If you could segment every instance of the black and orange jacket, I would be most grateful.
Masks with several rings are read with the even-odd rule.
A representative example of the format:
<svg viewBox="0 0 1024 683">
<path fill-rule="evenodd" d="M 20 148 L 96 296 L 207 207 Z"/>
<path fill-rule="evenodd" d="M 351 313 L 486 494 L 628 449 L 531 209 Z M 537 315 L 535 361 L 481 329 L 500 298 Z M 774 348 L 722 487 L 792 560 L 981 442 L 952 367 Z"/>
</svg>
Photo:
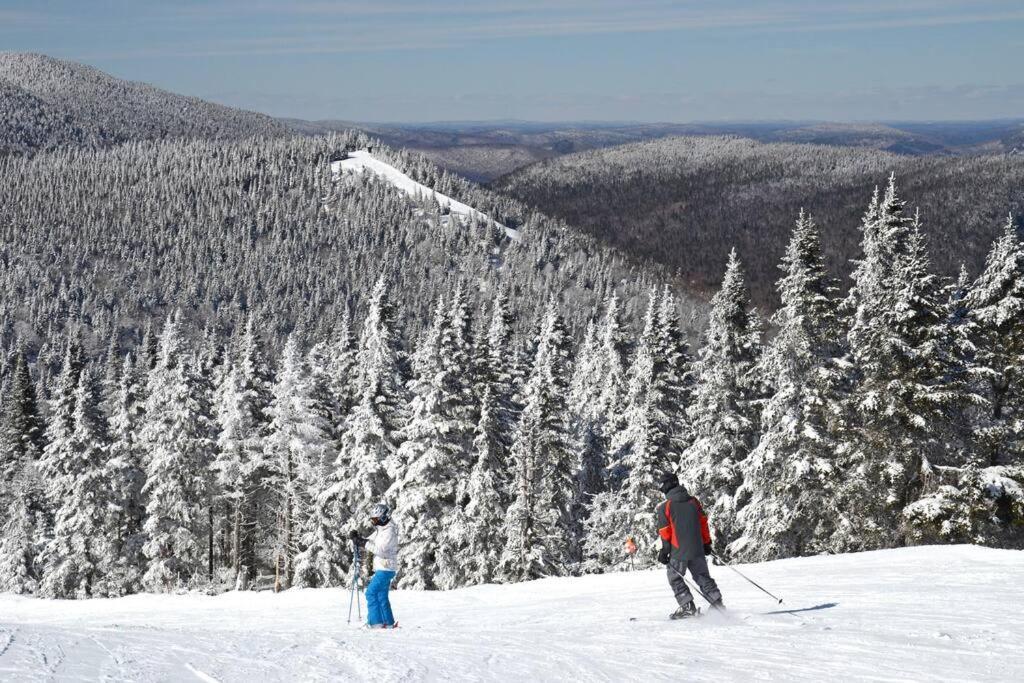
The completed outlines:
<svg viewBox="0 0 1024 683">
<path fill-rule="evenodd" d="M 666 495 L 667 500 L 659 505 L 657 510 L 659 534 L 663 541 L 671 547 L 670 554 L 673 561 L 682 563 L 695 558 L 704 556 L 703 545 L 711 542 L 707 518 L 699 501 L 688 493 L 684 487 L 680 486 L 668 491 Z"/>
</svg>

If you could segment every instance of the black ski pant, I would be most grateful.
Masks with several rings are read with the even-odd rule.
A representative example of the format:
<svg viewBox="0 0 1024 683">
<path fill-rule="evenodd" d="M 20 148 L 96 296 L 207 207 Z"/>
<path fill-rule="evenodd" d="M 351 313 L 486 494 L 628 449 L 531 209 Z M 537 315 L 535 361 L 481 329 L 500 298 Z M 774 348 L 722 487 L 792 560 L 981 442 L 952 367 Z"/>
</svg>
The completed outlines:
<svg viewBox="0 0 1024 683">
<path fill-rule="evenodd" d="M 683 577 L 688 569 L 699 588 L 712 603 L 721 602 L 722 596 L 716 583 L 710 575 L 706 559 L 703 555 L 683 561 L 671 559 L 667 569 L 669 583 L 679 605 L 682 606 L 694 600 L 692 594 Z"/>
</svg>

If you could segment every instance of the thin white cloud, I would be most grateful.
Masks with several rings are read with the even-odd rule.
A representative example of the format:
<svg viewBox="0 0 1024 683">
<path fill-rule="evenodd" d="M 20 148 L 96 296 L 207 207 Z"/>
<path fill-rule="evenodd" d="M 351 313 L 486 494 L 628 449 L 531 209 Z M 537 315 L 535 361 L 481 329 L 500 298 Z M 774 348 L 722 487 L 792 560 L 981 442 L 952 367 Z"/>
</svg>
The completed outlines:
<svg viewBox="0 0 1024 683">
<path fill-rule="evenodd" d="M 864 31 L 1024 21 L 1024 9 L 1018 1 L 910 0 L 903 2 L 828 2 L 805 0 L 764 0 L 756 3 L 733 0 L 700 0 L 680 3 L 661 0 L 495 0 L 491 2 L 453 2 L 426 3 L 394 0 L 377 3 L 360 0 L 332 3 L 307 0 L 284 5 L 258 0 L 247 2 L 223 0 L 200 4 L 166 4 L 148 9 L 159 16 L 162 33 L 143 48 L 119 50 L 83 58 L 130 59 L 141 57 L 202 57 L 345 53 L 443 49 L 457 45 L 489 41 L 568 36 L 676 32 L 723 29 L 753 33 L 792 32 Z M 212 17 L 237 18 L 239 25 L 210 21 Z M 127 12 L 123 22 L 136 24 L 140 18 Z"/>
</svg>

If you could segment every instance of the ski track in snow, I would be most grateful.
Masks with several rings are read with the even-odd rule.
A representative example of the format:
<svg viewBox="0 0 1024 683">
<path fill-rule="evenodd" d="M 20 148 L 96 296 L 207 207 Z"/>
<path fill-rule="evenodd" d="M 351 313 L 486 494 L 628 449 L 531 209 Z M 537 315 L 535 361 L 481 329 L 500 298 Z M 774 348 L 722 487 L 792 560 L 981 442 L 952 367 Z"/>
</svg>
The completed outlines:
<svg viewBox="0 0 1024 683">
<path fill-rule="evenodd" d="M 0 595 L 0 681 L 215 681 L 219 683 L 277 681 L 526 681 L 849 680 L 1024 680 L 1024 552 L 947 545 L 793 560 L 743 566 L 741 570 L 787 600 L 781 607 L 724 567 L 711 567 L 731 611 L 676 623 L 666 619 L 674 606 L 663 570 L 546 580 L 510 586 L 483 586 L 442 593 L 396 591 L 392 602 L 403 627 L 394 631 L 368 631 L 346 623 L 348 594 L 344 589 L 205 595 L 140 595 L 108 600 L 58 601 Z"/>
<path fill-rule="evenodd" d="M 486 223 L 492 223 L 503 230 L 510 239 L 518 242 L 521 238 L 519 231 L 500 224 L 478 210 L 430 188 L 416 181 L 398 169 L 376 158 L 367 150 L 359 150 L 349 153 L 348 159 L 332 162 L 331 167 L 334 174 L 339 175 L 343 173 L 361 173 L 368 171 L 384 179 L 405 194 L 418 199 L 427 199 L 433 195 L 441 206 L 448 208 L 451 214 Z"/>
</svg>

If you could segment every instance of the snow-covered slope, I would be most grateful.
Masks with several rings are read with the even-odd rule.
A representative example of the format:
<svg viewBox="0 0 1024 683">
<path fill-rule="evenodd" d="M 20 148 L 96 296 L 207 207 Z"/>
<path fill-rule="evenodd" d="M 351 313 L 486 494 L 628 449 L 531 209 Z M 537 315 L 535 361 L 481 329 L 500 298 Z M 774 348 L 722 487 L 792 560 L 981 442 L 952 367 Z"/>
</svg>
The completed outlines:
<svg viewBox="0 0 1024 683">
<path fill-rule="evenodd" d="M 376 158 L 368 150 L 359 150 L 350 153 L 347 159 L 332 162 L 331 167 L 334 174 L 351 173 L 362 173 L 368 171 L 385 180 L 404 193 L 418 199 L 427 199 L 433 195 L 441 206 L 448 209 L 451 214 L 486 223 L 492 223 L 503 230 L 513 240 L 519 240 L 520 235 L 517 230 L 504 226 L 476 209 L 432 189 L 416 181 L 398 169 Z"/>
<path fill-rule="evenodd" d="M 1023 680 L 1024 672 L 1024 553 L 964 546 L 915 548 L 839 556 L 796 559 L 743 567 L 745 572 L 786 599 L 787 613 L 726 568 L 713 567 L 730 609 L 729 616 L 670 623 L 665 617 L 674 607 L 662 571 L 545 580 L 512 586 L 485 586 L 443 593 L 397 592 L 392 600 L 402 627 L 395 631 L 366 631 L 345 622 L 349 594 L 343 589 L 209 596 L 138 596 L 70 603 L 0 595 L 0 680 L 222 681 L 329 680 L 415 681 L 422 680 L 710 681 L 787 680 Z"/>
</svg>

